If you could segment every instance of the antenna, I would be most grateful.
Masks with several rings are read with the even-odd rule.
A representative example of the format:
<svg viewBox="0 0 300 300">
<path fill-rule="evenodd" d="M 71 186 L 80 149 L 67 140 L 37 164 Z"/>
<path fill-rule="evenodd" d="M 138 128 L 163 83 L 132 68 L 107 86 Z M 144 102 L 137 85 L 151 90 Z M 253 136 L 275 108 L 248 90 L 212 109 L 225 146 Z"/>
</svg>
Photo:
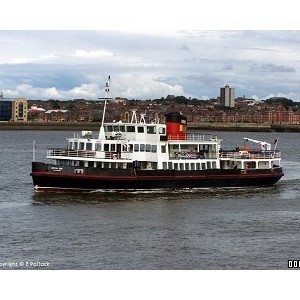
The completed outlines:
<svg viewBox="0 0 300 300">
<path fill-rule="evenodd" d="M 136 110 L 132 110 L 132 114 L 131 123 L 134 123 L 134 120 L 136 124 L 137 122 Z"/>
<path fill-rule="evenodd" d="M 111 100 L 113 98 L 108 98 L 108 94 L 110 90 L 110 74 L 108 77 L 108 81 L 106 82 L 105 89 L 105 98 L 97 98 L 100 99 L 105 100 L 104 105 L 102 120 L 101 125 L 99 132 L 99 139 L 104 140 L 105 138 L 104 124 L 105 114 L 106 110 L 107 100 Z"/>
<path fill-rule="evenodd" d="M 145 114 L 140 114 L 140 122 L 141 124 L 145 124 L 146 123 L 145 120 Z"/>
</svg>

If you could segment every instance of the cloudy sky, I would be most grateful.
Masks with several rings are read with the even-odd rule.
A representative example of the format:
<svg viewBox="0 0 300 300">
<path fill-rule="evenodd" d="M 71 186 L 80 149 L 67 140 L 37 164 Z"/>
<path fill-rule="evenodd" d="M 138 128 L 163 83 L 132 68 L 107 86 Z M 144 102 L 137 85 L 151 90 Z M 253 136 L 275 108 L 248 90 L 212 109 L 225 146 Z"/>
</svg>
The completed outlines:
<svg viewBox="0 0 300 300">
<path fill-rule="evenodd" d="M 19 30 L 23 24 L 19 25 L 16 30 L 0 30 L 0 89 L 6 97 L 24 97 L 28 99 L 72 99 L 76 98 L 95 99 L 104 96 L 104 87 L 107 76 L 111 76 L 112 97 L 122 96 L 130 99 L 151 99 L 165 97 L 169 94 L 206 99 L 219 96 L 219 88 L 227 84 L 236 89 L 236 96 L 253 97 L 258 100 L 274 96 L 284 96 L 300 102 L 300 30 L 239 30 L 193 29 L 190 23 L 187 29 L 178 29 L 174 26 L 168 26 L 169 22 L 164 19 L 165 25 L 142 28 L 142 26 L 130 26 L 121 30 L 119 25 L 117 30 L 77 30 L 36 30 Z M 141 24 L 133 22 L 134 18 L 129 16 L 130 24 Z M 156 24 L 154 19 L 151 24 Z"/>
</svg>

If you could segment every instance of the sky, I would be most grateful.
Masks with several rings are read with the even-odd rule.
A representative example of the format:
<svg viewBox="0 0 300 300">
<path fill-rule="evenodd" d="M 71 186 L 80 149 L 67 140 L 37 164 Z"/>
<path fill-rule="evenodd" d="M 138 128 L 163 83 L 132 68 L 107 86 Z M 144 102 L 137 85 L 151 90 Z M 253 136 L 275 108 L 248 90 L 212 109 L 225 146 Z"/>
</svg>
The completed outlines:
<svg viewBox="0 0 300 300">
<path fill-rule="evenodd" d="M 55 99 L 62 100 L 83 98 L 88 99 L 96 99 L 104 96 L 104 87 L 108 76 L 111 75 L 111 96 L 132 99 L 153 99 L 173 95 L 204 99 L 217 98 L 220 94 L 220 88 L 227 84 L 235 89 L 236 97 L 243 96 L 260 100 L 275 96 L 282 96 L 300 102 L 300 31 L 294 26 L 283 30 L 279 27 L 260 29 L 252 26 L 225 26 L 207 26 L 191 23 L 186 26 L 182 23 L 174 23 L 174 16 L 179 16 L 180 6 L 178 11 L 172 11 L 170 19 L 165 12 L 151 15 L 151 25 L 142 26 L 142 17 L 148 18 L 148 13 L 131 15 L 122 20 L 122 12 L 112 18 L 121 22 L 112 26 L 90 25 L 80 28 L 77 18 L 70 19 L 70 25 L 60 22 L 58 27 L 42 23 L 24 26 L 22 22 L 17 26 L 0 26 L 0 89 L 5 97 L 24 97 L 28 99 Z M 190 8 L 189 13 L 194 20 L 198 15 L 203 19 L 203 9 L 194 13 Z M 219 18 L 215 11 L 208 20 Z M 155 22 L 163 16 L 164 20 L 160 23 Z M 263 19 L 264 13 L 256 16 Z M 245 11 L 241 14 L 245 19 Z M 104 16 L 102 10 L 99 16 Z M 221 24 L 227 23 L 221 19 Z M 127 26 L 121 26 L 126 21 Z M 276 7 L 276 0 L 272 5 Z M 38 20 L 42 22 L 40 14 Z"/>
</svg>

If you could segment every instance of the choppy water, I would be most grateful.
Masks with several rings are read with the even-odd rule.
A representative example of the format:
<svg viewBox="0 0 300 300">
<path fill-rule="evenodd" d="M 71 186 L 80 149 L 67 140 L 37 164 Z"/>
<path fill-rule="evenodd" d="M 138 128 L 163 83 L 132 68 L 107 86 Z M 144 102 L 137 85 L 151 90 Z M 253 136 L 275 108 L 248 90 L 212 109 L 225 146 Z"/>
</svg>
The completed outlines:
<svg viewBox="0 0 300 300">
<path fill-rule="evenodd" d="M 289 260 L 300 260 L 300 150 L 300 133 L 252 133 L 218 132 L 224 141 L 223 148 L 241 146 L 243 136 L 271 141 L 279 136 L 278 148 L 282 149 L 283 163 L 285 175 L 281 181 L 273 187 L 261 188 L 226 189 L 210 189 L 186 192 L 110 193 L 101 192 L 78 194 L 50 193 L 34 193 L 30 175 L 32 155 L 32 141 L 36 140 L 38 161 L 44 159 L 47 147 L 60 147 L 66 143 L 65 138 L 74 133 L 64 131 L 0 131 L 0 269 L 60 269 L 95 269 L 99 270 L 114 269 L 168 270 L 181 269 L 187 270 L 226 269 L 287 269 Z"/>
</svg>

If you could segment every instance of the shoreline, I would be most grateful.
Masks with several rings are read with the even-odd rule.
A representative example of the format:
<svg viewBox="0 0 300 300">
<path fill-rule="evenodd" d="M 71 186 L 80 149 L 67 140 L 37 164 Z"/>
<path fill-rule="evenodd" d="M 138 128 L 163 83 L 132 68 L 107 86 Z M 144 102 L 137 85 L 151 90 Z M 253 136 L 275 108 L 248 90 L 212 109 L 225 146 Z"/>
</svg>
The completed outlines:
<svg viewBox="0 0 300 300">
<path fill-rule="evenodd" d="M 188 129 L 199 130 L 231 131 L 252 132 L 273 132 L 271 131 L 280 132 L 300 132 L 300 124 L 295 125 L 287 124 L 284 125 L 280 124 L 274 124 L 270 125 L 266 124 L 236 123 L 189 123 Z M 62 130 L 69 131 L 74 130 L 78 131 L 87 130 L 98 131 L 101 125 L 101 122 L 77 123 L 44 123 L 34 122 L 18 123 L 0 122 L 0 131 L 3 130 Z"/>
</svg>

